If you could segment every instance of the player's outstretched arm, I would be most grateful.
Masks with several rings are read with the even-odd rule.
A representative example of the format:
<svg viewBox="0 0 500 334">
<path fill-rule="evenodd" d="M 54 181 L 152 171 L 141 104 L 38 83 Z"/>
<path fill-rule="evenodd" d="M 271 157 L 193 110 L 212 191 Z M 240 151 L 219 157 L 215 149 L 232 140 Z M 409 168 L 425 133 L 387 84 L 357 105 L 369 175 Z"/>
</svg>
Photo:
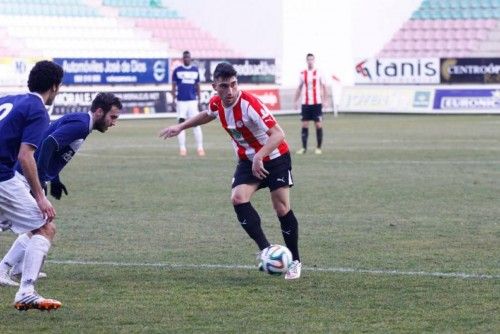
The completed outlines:
<svg viewBox="0 0 500 334">
<path fill-rule="evenodd" d="M 197 126 L 205 124 L 215 119 L 215 117 L 208 114 L 209 113 L 205 111 L 199 113 L 195 116 L 186 120 L 182 123 L 171 126 L 164 129 L 160 131 L 159 136 L 160 137 L 165 139 L 177 136 L 180 132 L 186 129 Z"/>
</svg>

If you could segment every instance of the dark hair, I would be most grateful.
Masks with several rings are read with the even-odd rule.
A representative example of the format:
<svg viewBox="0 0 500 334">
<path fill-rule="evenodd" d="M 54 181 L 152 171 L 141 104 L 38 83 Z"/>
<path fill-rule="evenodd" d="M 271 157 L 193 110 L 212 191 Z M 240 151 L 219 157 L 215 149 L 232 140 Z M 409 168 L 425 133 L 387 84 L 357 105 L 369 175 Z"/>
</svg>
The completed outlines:
<svg viewBox="0 0 500 334">
<path fill-rule="evenodd" d="M 306 58 L 310 57 L 310 56 L 314 57 L 315 56 L 311 53 L 308 53 L 306 56 Z"/>
<path fill-rule="evenodd" d="M 44 60 L 37 62 L 31 70 L 29 74 L 28 84 L 29 92 L 44 93 L 51 89 L 54 85 L 58 86 L 61 84 L 64 72 L 61 66 L 51 61 Z"/>
<path fill-rule="evenodd" d="M 234 76 L 237 76 L 237 72 L 231 64 L 226 62 L 222 62 L 217 65 L 215 69 L 213 74 L 213 78 L 214 80 L 220 78 L 225 79 L 230 78 Z"/>
<path fill-rule="evenodd" d="M 122 104 L 119 98 L 117 97 L 112 93 L 106 93 L 100 92 L 102 93 L 98 93 L 92 102 L 91 108 L 91 112 L 95 112 L 98 108 L 101 108 L 104 112 L 105 114 L 110 111 L 113 106 L 115 106 L 119 109 L 121 110 L 122 108 Z"/>
<path fill-rule="evenodd" d="M 189 55 L 190 57 L 190 51 L 187 50 L 183 52 L 183 56 Z"/>
</svg>

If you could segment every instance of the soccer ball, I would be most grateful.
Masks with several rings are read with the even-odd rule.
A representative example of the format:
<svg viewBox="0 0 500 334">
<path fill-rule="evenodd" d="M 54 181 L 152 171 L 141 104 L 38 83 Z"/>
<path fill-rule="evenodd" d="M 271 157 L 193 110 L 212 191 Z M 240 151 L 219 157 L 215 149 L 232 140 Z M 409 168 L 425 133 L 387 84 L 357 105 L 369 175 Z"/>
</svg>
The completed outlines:
<svg viewBox="0 0 500 334">
<path fill-rule="evenodd" d="M 262 270 L 267 273 L 271 275 L 280 275 L 287 272 L 293 260 L 292 255 L 290 251 L 287 247 L 280 245 L 272 245 L 262 250 L 260 258 L 261 261 L 260 265 Z"/>
</svg>

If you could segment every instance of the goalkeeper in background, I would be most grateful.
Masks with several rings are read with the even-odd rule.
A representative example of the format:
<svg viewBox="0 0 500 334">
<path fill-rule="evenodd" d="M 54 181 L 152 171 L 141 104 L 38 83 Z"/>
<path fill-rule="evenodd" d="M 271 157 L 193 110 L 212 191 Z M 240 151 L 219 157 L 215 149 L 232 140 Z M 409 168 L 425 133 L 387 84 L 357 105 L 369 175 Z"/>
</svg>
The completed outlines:
<svg viewBox="0 0 500 334">
<path fill-rule="evenodd" d="M 68 194 L 66 187 L 59 179 L 59 174 L 76 153 L 92 130 L 103 132 L 115 125 L 122 108 L 121 100 L 112 93 L 99 93 L 93 101 L 89 112 L 79 112 L 66 114 L 51 124 L 43 136 L 42 143 L 35 153 L 39 178 L 43 188 L 47 192 L 47 184 L 50 180 L 50 194 L 57 199 L 61 199 L 62 193 Z M 26 247 L 31 237 L 31 233 L 26 233 L 18 236 L 9 250 L 0 263 L 0 285 L 9 286 L 16 286 L 20 285 L 15 280 L 21 276 Z M 21 167 L 18 163 L 16 169 L 18 173 L 24 174 Z M 45 277 L 44 273 L 40 273 L 38 277 Z"/>
</svg>

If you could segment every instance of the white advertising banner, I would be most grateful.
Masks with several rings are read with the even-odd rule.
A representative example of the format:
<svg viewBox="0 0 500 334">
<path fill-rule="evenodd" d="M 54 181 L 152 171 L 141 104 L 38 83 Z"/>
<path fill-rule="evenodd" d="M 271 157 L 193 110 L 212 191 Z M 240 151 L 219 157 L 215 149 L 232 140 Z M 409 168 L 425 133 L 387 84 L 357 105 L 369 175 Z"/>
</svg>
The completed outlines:
<svg viewBox="0 0 500 334">
<path fill-rule="evenodd" d="M 379 85 L 367 86 L 358 86 L 344 87 L 338 112 L 387 113 L 403 113 L 424 114 L 428 113 L 439 114 L 500 114 L 500 85 L 493 85 L 447 86 L 442 85 L 436 86 L 423 86 L 419 85 L 409 86 L 383 86 Z"/>
<path fill-rule="evenodd" d="M 355 67 L 355 84 L 362 84 L 440 84 L 440 58 L 383 58 L 375 59 L 360 60 Z"/>
<path fill-rule="evenodd" d="M 363 87 L 346 87 L 343 89 L 339 109 L 340 112 L 379 112 L 402 113 L 406 112 L 421 113 L 431 112 L 434 98 L 434 89 L 430 88 L 400 87 L 385 87 L 381 86 Z"/>
<path fill-rule="evenodd" d="M 32 58 L 22 58 L 0 57 L 0 86 L 19 86 L 26 87 L 28 79 L 29 73 L 35 64 L 39 60 Z"/>
</svg>

